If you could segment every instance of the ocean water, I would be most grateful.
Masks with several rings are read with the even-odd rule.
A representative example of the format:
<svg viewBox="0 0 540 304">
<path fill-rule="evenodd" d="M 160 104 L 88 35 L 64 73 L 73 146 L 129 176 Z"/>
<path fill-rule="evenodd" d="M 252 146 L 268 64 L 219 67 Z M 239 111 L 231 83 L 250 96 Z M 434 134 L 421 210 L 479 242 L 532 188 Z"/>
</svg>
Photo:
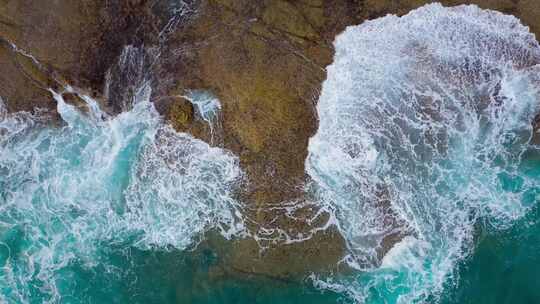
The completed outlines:
<svg viewBox="0 0 540 304">
<path fill-rule="evenodd" d="M 540 268 L 540 213 L 537 207 L 522 220 L 517 223 L 512 228 L 502 232 L 495 233 L 481 232 L 473 255 L 459 267 L 459 279 L 457 284 L 448 288 L 442 302 L 443 303 L 536 303 L 540 297 L 540 284 L 537 278 Z"/>
<path fill-rule="evenodd" d="M 209 145 L 186 134 L 178 133 L 163 123 L 149 100 L 150 88 L 144 85 L 134 97 L 132 109 L 115 117 L 108 117 L 90 97 L 80 95 L 86 102 L 87 114 L 64 101 L 60 93 L 51 92 L 57 101 L 62 126 L 49 126 L 43 114 L 14 113 L 8 115 L 2 107 L 0 151 L 2 156 L 0 160 L 0 244 L 1 250 L 0 301 L 16 303 L 51 302 L 77 302 L 78 297 L 70 298 L 71 293 L 89 289 L 111 295 L 117 284 L 129 284 L 130 265 L 137 260 L 124 256 L 156 252 L 182 251 L 194 247 L 208 229 L 217 230 L 226 238 L 243 233 L 243 224 L 237 214 L 238 203 L 231 197 L 234 185 L 242 174 L 236 157 L 229 152 Z M 126 283 L 118 278 L 128 275 Z"/>
<path fill-rule="evenodd" d="M 114 117 L 101 110 L 98 102 L 71 87 L 52 92 L 61 120 L 52 124 L 48 112 L 8 113 L 0 100 L 0 303 L 535 303 L 540 302 L 540 208 L 540 153 L 533 123 L 540 110 L 540 47 L 533 34 L 514 17 L 472 6 L 446 8 L 434 3 L 401 17 L 389 16 L 347 28 L 335 41 L 336 52 L 318 102 L 319 129 L 309 142 L 306 172 L 312 179 L 305 189 L 310 198 L 331 214 L 330 220 L 346 238 L 348 253 L 343 260 L 353 271 L 331 276 L 310 275 L 300 282 L 229 273 L 220 256 L 205 238 L 209 236 L 227 239 L 252 237 L 245 227 L 241 202 L 234 196 L 244 177 L 237 155 L 219 148 L 174 130 L 163 121 L 150 101 L 151 89 L 141 61 L 131 57 L 149 53 L 127 46 L 117 69 L 141 73 L 120 78 L 130 83 L 129 99 L 121 101 L 123 112 Z M 212 124 L 220 110 L 219 100 L 208 92 L 192 91 L 190 96 L 202 120 Z M 76 94 L 85 102 L 81 108 L 65 103 L 64 92 Z"/>
</svg>

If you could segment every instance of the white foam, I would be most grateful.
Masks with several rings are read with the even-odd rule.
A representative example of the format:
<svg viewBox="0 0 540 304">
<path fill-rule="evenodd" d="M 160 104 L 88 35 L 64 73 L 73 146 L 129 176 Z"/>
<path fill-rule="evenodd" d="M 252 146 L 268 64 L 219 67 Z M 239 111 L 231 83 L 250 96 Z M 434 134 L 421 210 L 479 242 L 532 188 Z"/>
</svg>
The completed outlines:
<svg viewBox="0 0 540 304">
<path fill-rule="evenodd" d="M 336 38 L 334 63 L 327 68 L 328 73 L 317 107 L 320 119 L 319 131 L 310 141 L 306 170 L 315 182 L 320 203 L 334 209 L 339 229 L 347 239 L 351 252 L 350 265 L 364 271 L 362 275 L 340 281 L 332 281 L 331 287 L 342 284 L 341 289 L 361 303 L 376 291 L 392 302 L 405 303 L 420 302 L 430 297 L 436 299 L 451 276 L 456 264 L 470 253 L 476 221 L 481 218 L 493 228 L 505 228 L 527 213 L 528 207 L 524 202 L 525 192 L 540 187 L 538 177 L 529 176 L 521 169 L 528 153 L 536 153 L 536 147 L 529 144 L 532 134 L 532 122 L 539 109 L 540 48 L 533 34 L 514 17 L 472 6 L 445 7 L 432 3 L 399 18 L 391 15 L 348 28 Z M 380 261 L 376 251 L 386 237 L 400 230 L 413 234 L 401 241 Z M 505 178 L 523 182 L 517 189 L 509 190 Z M 381 196 L 389 199 L 389 209 L 381 205 Z"/>
<path fill-rule="evenodd" d="M 0 277 L 0 294 L 10 301 L 29 302 L 32 296 L 28 282 L 37 281 L 44 285 L 39 290 L 52 303 L 57 303 L 62 295 L 57 284 L 57 272 L 74 261 L 90 267 L 99 263 L 98 244 L 111 244 L 120 243 L 145 249 L 153 248 L 163 250 L 174 248 L 180 250 L 196 245 L 206 230 L 215 229 L 228 238 L 242 234 L 244 230 L 242 219 L 238 216 L 241 205 L 233 199 L 232 194 L 241 175 L 237 157 L 225 150 L 213 147 L 186 134 L 178 133 L 163 123 L 150 100 L 150 88 L 146 86 L 138 90 L 132 109 L 115 117 L 109 117 L 99 109 L 98 103 L 87 96 L 80 96 L 88 105 L 89 113 L 85 114 L 63 100 L 62 94 L 50 90 L 58 105 L 57 110 L 66 125 L 59 127 L 49 126 L 37 116 L 26 113 L 8 114 L 0 103 L 0 241 L 8 234 L 19 233 L 21 244 L 16 256 L 8 257 Z"/>
<path fill-rule="evenodd" d="M 210 129 L 211 137 L 212 142 L 214 138 L 214 133 L 216 129 L 220 127 L 219 115 L 221 110 L 221 104 L 218 98 L 211 93 L 207 91 L 203 90 L 189 90 L 186 95 L 181 96 L 191 102 L 195 108 L 195 112 L 198 117 L 203 120 L 209 125 Z"/>
<path fill-rule="evenodd" d="M 209 92 L 200 90 L 190 90 L 187 94 L 182 96 L 191 102 L 195 107 L 196 113 L 205 121 L 211 125 L 216 117 L 221 109 L 221 104 L 218 98 L 213 95 Z"/>
</svg>

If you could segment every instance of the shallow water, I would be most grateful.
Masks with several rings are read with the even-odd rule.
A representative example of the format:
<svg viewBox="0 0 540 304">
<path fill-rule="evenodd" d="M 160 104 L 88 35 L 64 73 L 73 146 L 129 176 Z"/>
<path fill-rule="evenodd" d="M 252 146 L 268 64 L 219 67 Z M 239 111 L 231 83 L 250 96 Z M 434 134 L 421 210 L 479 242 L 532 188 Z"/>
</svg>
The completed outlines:
<svg viewBox="0 0 540 304">
<path fill-rule="evenodd" d="M 85 111 L 65 103 L 60 92 L 50 92 L 57 101 L 61 124 L 51 126 L 45 113 L 7 113 L 0 102 L 0 303 L 470 303 L 535 303 L 540 301 L 540 286 L 536 277 L 540 269 L 540 153 L 534 141 L 532 121 L 540 111 L 540 47 L 531 33 L 516 18 L 470 6 L 451 8 L 431 4 L 400 18 L 392 15 L 349 28 L 336 39 L 336 57 L 328 72 L 317 108 L 320 120 L 319 132 L 310 140 L 306 170 L 313 180 L 305 189 L 318 205 L 331 213 L 330 223 L 335 224 L 347 240 L 348 255 L 344 260 L 355 272 L 330 276 L 311 275 L 301 282 L 275 280 L 258 276 L 229 273 L 220 256 L 203 240 L 209 230 L 226 239 L 250 237 L 242 217 L 243 204 L 234 198 L 243 177 L 237 155 L 173 130 L 162 121 L 149 99 L 151 89 L 145 82 L 144 72 L 134 79 L 132 99 L 121 101 L 124 112 L 113 118 L 101 110 L 97 102 L 78 92 L 87 105 Z M 194 91 L 190 99 L 196 104 L 199 118 L 211 124 L 219 115 L 220 103 L 213 95 Z M 386 237 L 399 235 L 403 238 L 384 257 L 378 255 Z M 123 57 L 146 54 L 130 46 Z M 138 60 L 123 60 L 124 64 Z"/>
</svg>

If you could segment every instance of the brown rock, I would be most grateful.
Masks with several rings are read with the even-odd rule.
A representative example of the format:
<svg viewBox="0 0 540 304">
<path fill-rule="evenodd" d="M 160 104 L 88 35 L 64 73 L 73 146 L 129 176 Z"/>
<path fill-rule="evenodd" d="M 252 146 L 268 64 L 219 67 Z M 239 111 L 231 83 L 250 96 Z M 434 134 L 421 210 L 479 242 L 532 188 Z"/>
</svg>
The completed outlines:
<svg viewBox="0 0 540 304">
<path fill-rule="evenodd" d="M 126 45 L 158 44 L 159 32 L 169 19 L 169 11 L 164 10 L 158 5 L 154 5 L 154 1 L 135 0 L 123 1 L 84 0 L 78 1 L 63 0 L 59 1 L 36 1 L 24 0 L 20 1 L 4 0 L 0 2 L 0 37 L 7 43 L 12 43 L 24 52 L 32 55 L 48 73 L 61 82 L 65 81 L 74 86 L 83 88 L 97 96 L 103 93 L 106 72 L 116 61 Z M 40 100 L 49 100 L 43 103 L 53 108 L 52 97 L 45 90 L 39 94 L 35 93 L 30 100 L 31 105 L 38 96 Z M 18 103 L 24 104 L 26 99 L 19 99 L 6 88 L 3 97 L 9 100 L 18 99 Z M 20 105 L 12 109 L 23 109 L 31 106 Z M 170 1 L 160 1 L 166 6 Z M 9 86 L 3 82 L 0 86 Z"/>
<path fill-rule="evenodd" d="M 167 118 L 173 123 L 173 127 L 177 130 L 184 132 L 186 132 L 189 128 L 193 122 L 194 118 L 194 110 L 193 106 L 189 101 L 184 98 L 180 97 L 175 97 L 177 98 L 173 98 L 172 104 L 170 106 Z"/>
<path fill-rule="evenodd" d="M 31 111 L 36 108 L 51 108 L 53 103 L 46 90 L 49 80 L 46 74 L 40 70 L 32 63 L 30 58 L 16 52 L 8 42 L 0 40 L 0 95 L 7 107 L 8 111 Z"/>
</svg>

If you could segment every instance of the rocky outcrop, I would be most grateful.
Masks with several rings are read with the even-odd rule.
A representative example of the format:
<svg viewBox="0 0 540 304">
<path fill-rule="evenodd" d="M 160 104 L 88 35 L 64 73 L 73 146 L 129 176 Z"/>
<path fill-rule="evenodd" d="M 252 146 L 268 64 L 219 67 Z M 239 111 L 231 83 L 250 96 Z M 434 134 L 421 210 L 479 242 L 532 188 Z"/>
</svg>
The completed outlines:
<svg viewBox="0 0 540 304">
<path fill-rule="evenodd" d="M 18 51 L 5 39 L 0 42 L 0 96 L 6 104 L 10 111 L 22 110 L 31 111 L 36 107 L 51 108 L 54 106 L 52 98 L 49 97 L 46 90 L 51 84 L 51 80 L 47 73 L 41 70 L 31 58 Z"/>
<path fill-rule="evenodd" d="M 50 82 L 68 82 L 72 85 L 83 88 L 96 97 L 102 97 L 107 72 L 118 58 L 126 45 L 158 44 L 160 31 L 166 24 L 174 11 L 164 7 L 169 1 L 163 1 L 162 7 L 151 1 L 138 0 L 120 1 L 87 0 L 75 1 L 35 1 L 25 0 L 19 1 L 5 0 L 0 5 L 0 36 L 4 44 L 14 44 L 19 51 L 18 55 L 29 54 L 41 65 L 40 69 L 48 75 Z M 14 73 L 2 77 L 7 77 L 0 87 L 10 110 L 30 109 L 36 106 L 53 106 L 52 98 L 49 93 L 36 84 L 34 80 L 42 79 L 42 75 L 35 75 L 24 70 L 9 68 Z M 13 57 L 3 53 L 0 59 L 4 62 L 13 62 Z M 25 84 L 15 81 L 25 76 L 30 82 Z M 34 93 L 19 93 L 25 91 Z M 15 80 L 9 80 L 12 76 Z"/>
<path fill-rule="evenodd" d="M 46 89 L 67 81 L 101 99 L 110 112 L 119 112 L 127 106 L 123 102 L 133 94 L 132 79 L 122 78 L 138 74 L 134 71 L 120 71 L 115 65 L 127 45 L 151 54 L 140 65 L 152 75 L 144 81 L 151 83 L 156 106 L 177 130 L 189 133 L 210 142 L 210 129 L 196 117 L 193 106 L 181 96 L 189 89 L 209 90 L 220 99 L 222 106 L 220 118 L 220 140 L 216 142 L 239 156 L 248 180 L 238 198 L 247 204 L 246 213 L 252 233 L 261 236 L 259 243 L 251 239 L 225 243 L 216 238 L 209 240 L 224 251 L 223 255 L 231 269 L 240 273 L 252 273 L 280 277 L 289 277 L 315 270 L 332 271 L 343 256 L 345 245 L 340 235 L 331 228 L 319 231 L 305 241 L 287 244 L 268 242 L 265 238 L 283 237 L 283 230 L 291 235 L 304 235 L 315 228 L 323 226 L 326 220 L 325 214 L 312 218 L 318 211 L 305 196 L 303 186 L 307 181 L 304 169 L 308 141 L 318 127 L 315 106 L 325 74 L 325 67 L 332 62 L 334 37 L 347 26 L 390 13 L 403 14 L 430 1 L 418 0 L 294 0 L 206 0 L 185 2 L 161 0 L 97 1 L 53 1 L 7 0 L 0 3 L 0 93 L 11 111 L 32 109 L 36 107 L 53 108 L 54 102 Z M 540 2 L 533 0 L 496 0 L 454 1 L 446 0 L 445 6 L 471 2 L 516 15 L 536 33 L 540 33 Z M 283 206 L 298 206 L 293 215 L 283 211 Z M 390 247 L 400 238 L 393 236 L 384 243 Z M 261 244 L 267 248 L 262 252 L 258 251 Z"/>
</svg>

